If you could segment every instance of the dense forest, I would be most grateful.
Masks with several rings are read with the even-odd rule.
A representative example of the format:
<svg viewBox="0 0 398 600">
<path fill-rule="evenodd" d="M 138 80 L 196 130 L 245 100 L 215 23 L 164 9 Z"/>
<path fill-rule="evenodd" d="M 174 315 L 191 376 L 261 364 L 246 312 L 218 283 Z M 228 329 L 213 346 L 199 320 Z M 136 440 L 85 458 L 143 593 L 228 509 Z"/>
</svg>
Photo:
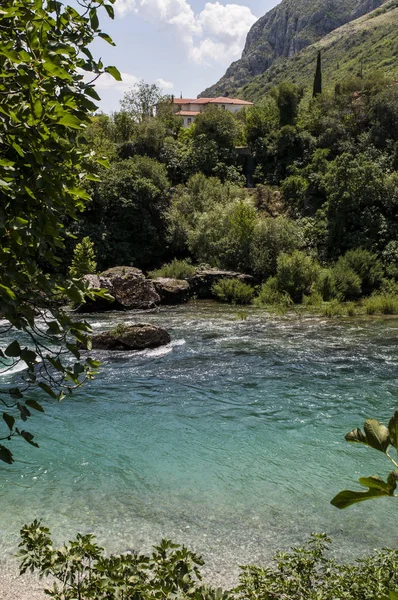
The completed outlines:
<svg viewBox="0 0 398 600">
<path fill-rule="evenodd" d="M 92 201 L 76 221 L 68 223 L 69 230 L 79 239 L 89 236 L 95 245 L 99 270 L 116 265 L 134 265 L 148 272 L 176 259 L 248 273 L 261 288 L 264 303 L 287 300 L 300 303 L 304 298 L 354 300 L 378 290 L 385 294 L 396 293 L 398 274 L 398 86 L 380 74 L 375 73 L 366 79 L 357 78 L 341 81 L 334 89 L 307 100 L 302 89 L 288 82 L 280 84 L 255 105 L 236 114 L 214 108 L 205 110 L 187 130 L 173 113 L 170 101 L 157 96 L 156 88 L 143 83 L 126 95 L 119 113 L 96 115 L 81 141 L 109 159 L 109 167 L 98 167 L 99 182 L 88 182 Z M 147 109 L 150 97 L 157 99 L 156 117 Z"/>
</svg>

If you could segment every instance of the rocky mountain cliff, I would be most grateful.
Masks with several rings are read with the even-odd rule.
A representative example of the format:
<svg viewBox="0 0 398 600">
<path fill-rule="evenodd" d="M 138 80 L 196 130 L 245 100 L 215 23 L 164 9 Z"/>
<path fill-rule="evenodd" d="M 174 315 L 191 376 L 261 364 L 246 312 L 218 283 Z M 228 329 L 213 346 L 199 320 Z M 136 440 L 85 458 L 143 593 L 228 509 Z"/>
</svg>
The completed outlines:
<svg viewBox="0 0 398 600">
<path fill-rule="evenodd" d="M 201 96 L 208 97 L 230 95 L 259 75 L 267 71 L 278 59 L 291 57 L 339 27 L 364 15 L 384 4 L 388 0 L 282 0 L 282 2 L 255 23 L 248 34 L 245 47 L 241 59 L 233 63 L 218 83 L 202 92 Z"/>
</svg>

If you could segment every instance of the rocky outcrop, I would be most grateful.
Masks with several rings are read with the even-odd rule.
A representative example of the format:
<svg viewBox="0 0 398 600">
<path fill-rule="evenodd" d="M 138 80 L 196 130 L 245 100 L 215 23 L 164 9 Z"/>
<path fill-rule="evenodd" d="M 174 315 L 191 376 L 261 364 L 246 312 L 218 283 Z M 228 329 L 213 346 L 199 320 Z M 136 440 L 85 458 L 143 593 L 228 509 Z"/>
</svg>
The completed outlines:
<svg viewBox="0 0 398 600">
<path fill-rule="evenodd" d="M 152 281 L 155 288 L 161 299 L 161 303 L 169 305 L 180 304 L 189 300 L 190 284 L 185 280 L 180 280 L 169 278 L 158 278 L 153 280 Z"/>
<path fill-rule="evenodd" d="M 116 351 L 124 351 L 141 350 L 149 348 L 155 348 L 170 343 L 171 339 L 169 334 L 164 328 L 150 324 L 144 323 L 123 326 L 119 326 L 115 329 L 92 336 L 92 349 Z"/>
<path fill-rule="evenodd" d="M 215 297 L 212 291 L 212 286 L 221 280 L 226 279 L 236 279 L 247 284 L 252 284 L 254 280 L 252 276 L 235 272 L 216 269 L 208 269 L 199 271 L 192 277 L 188 280 L 192 294 L 199 299 L 210 299 Z"/>
<path fill-rule="evenodd" d="M 202 92 L 200 96 L 209 97 L 233 95 L 236 90 L 249 82 L 255 77 L 267 71 L 278 59 L 291 57 L 339 27 L 373 10 L 383 4 L 387 0 L 282 0 L 282 2 L 257 21 L 249 31 L 241 59 L 232 64 L 218 83 Z"/>
<path fill-rule="evenodd" d="M 95 300 L 89 300 L 79 308 L 79 312 L 93 312 L 107 310 L 129 310 L 138 309 L 145 310 L 155 308 L 160 302 L 160 297 L 156 290 L 152 281 L 148 280 L 139 269 L 132 267 L 116 267 L 108 269 L 99 275 L 87 275 L 83 278 L 87 283 L 89 288 L 103 288 L 113 297 L 114 301 L 110 302 L 100 298 Z"/>
</svg>

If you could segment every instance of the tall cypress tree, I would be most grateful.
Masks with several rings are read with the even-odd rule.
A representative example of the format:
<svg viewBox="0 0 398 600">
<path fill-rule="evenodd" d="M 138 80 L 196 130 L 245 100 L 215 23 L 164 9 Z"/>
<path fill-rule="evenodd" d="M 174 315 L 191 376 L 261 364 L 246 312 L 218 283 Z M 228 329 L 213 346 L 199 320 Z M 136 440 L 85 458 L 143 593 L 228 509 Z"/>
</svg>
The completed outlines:
<svg viewBox="0 0 398 600">
<path fill-rule="evenodd" d="M 313 96 L 314 98 L 322 93 L 322 70 L 321 51 L 318 51 L 317 62 L 316 72 L 315 74 L 313 90 Z"/>
</svg>

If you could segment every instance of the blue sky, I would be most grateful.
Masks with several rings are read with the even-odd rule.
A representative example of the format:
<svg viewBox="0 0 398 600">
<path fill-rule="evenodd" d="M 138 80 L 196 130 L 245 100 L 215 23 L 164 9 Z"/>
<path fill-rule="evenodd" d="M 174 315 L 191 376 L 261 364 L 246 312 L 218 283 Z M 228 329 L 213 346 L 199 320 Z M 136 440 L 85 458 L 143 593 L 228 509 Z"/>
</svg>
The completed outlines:
<svg viewBox="0 0 398 600">
<path fill-rule="evenodd" d="M 96 86 L 102 99 L 100 108 L 106 112 L 117 110 L 124 92 L 136 82 L 142 79 L 149 83 L 158 82 L 166 93 L 178 95 L 182 92 L 184 97 L 195 97 L 208 86 L 214 83 L 222 76 L 229 65 L 240 57 L 249 28 L 261 16 L 277 4 L 279 0 L 238 0 L 239 4 L 215 1 L 193 0 L 117 0 L 115 6 L 115 20 L 111 21 L 104 12 L 101 19 L 102 29 L 111 35 L 117 47 L 112 47 L 102 40 L 96 41 L 94 49 L 95 55 L 102 57 L 104 64 L 117 66 L 123 77 L 123 82 L 117 83 L 108 75 L 103 76 Z"/>
</svg>

